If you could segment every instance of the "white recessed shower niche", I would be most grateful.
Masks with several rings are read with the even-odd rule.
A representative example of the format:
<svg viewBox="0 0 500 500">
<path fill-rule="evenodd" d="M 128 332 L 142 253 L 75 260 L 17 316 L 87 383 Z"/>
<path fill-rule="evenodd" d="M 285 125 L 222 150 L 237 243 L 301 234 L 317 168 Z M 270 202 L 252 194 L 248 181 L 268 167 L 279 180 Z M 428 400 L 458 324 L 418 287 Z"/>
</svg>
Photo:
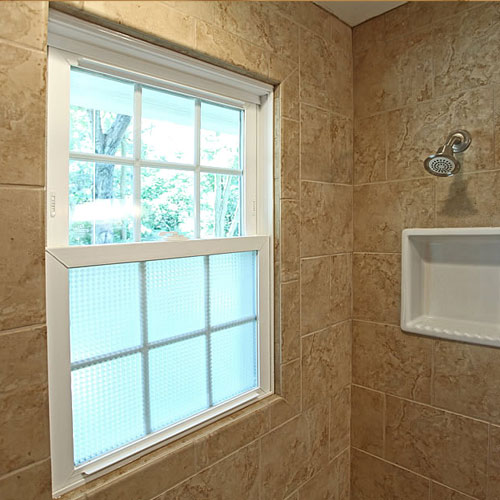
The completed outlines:
<svg viewBox="0 0 500 500">
<path fill-rule="evenodd" d="M 472 343 L 500 346 L 500 228 L 440 228 L 438 229 L 407 229 L 403 231 L 402 242 L 402 276 L 401 327 L 404 331 L 436 337 Z"/>
</svg>

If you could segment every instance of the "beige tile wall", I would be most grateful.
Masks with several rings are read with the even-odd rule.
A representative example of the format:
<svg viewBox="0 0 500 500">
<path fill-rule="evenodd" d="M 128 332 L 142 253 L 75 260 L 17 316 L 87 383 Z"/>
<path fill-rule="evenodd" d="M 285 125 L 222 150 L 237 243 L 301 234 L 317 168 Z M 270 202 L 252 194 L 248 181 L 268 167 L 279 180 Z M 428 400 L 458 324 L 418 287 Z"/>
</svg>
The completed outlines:
<svg viewBox="0 0 500 500">
<path fill-rule="evenodd" d="M 354 212 L 352 384 L 352 500 L 382 499 L 493 500 L 500 498 L 500 432 L 500 349 L 430 339 L 400 332 L 399 319 L 401 230 L 406 227 L 479 226 L 500 226 L 500 141 L 498 133 L 500 64 L 500 3 L 412 2 L 356 27 L 353 32 L 354 76 Z M 473 144 L 463 157 L 463 173 L 447 180 L 426 175 L 421 161 L 436 149 L 454 128 L 467 128 L 473 135 Z"/>
<path fill-rule="evenodd" d="M 68 495 L 67 499 L 108 500 L 210 500 L 349 499 L 351 312 L 352 194 L 352 58 L 351 29 L 311 3 L 205 2 L 120 2 L 77 2 L 54 3 L 54 7 L 241 72 L 276 83 L 276 245 L 277 393 L 281 395 L 255 405 L 143 458 Z M 5 500 L 49 500 L 51 496 L 48 434 L 44 281 L 45 93 L 47 2 L 0 2 L 0 210 L 2 226 L 0 233 L 0 499 Z"/>
</svg>

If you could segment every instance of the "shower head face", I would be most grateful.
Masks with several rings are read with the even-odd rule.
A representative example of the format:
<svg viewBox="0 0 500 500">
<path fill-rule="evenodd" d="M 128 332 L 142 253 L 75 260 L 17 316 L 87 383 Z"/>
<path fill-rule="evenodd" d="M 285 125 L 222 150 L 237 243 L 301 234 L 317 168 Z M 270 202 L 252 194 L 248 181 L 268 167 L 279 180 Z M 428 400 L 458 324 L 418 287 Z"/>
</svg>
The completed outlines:
<svg viewBox="0 0 500 500">
<path fill-rule="evenodd" d="M 430 156 L 425 160 L 424 165 L 425 169 L 431 174 L 436 176 L 445 177 L 451 176 L 457 173 L 460 169 L 460 164 L 458 160 L 452 156 L 440 153 Z"/>
</svg>

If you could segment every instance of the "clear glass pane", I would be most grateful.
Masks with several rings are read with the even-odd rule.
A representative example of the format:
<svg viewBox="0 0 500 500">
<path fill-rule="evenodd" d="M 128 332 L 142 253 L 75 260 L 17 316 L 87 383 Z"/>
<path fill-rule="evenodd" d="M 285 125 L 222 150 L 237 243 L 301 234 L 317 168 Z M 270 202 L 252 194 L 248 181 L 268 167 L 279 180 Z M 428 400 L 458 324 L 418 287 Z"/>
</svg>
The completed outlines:
<svg viewBox="0 0 500 500">
<path fill-rule="evenodd" d="M 193 182 L 194 174 L 190 172 L 153 168 L 141 168 L 142 223 L 141 238 L 145 241 L 149 241 L 161 239 L 160 232 L 174 231 L 189 237 L 194 237 L 194 191 Z"/>
<path fill-rule="evenodd" d="M 241 162 L 240 158 L 241 150 L 241 126 L 243 114 L 241 110 L 211 103 L 201 102 L 201 127 L 200 144 L 201 148 L 200 155 L 202 165 L 207 166 L 241 169 Z"/>
<path fill-rule="evenodd" d="M 146 262 L 147 279 L 146 284 L 147 300 L 148 338 L 150 342 L 158 341 L 171 338 L 181 334 L 197 331 L 205 328 L 206 321 L 205 306 L 205 257 L 192 257 L 176 259 Z"/>
<path fill-rule="evenodd" d="M 248 323 L 231 328 L 211 333 L 211 353 L 212 371 L 213 405 L 217 404 L 257 387 L 257 358 L 256 321 Z"/>
<path fill-rule="evenodd" d="M 70 150 L 74 151 L 128 157 L 133 156 L 133 119 L 133 106 L 134 84 L 72 67 L 71 72 L 70 105 Z"/>
<path fill-rule="evenodd" d="M 78 465 L 133 441 L 145 435 L 142 381 L 142 363 L 140 354 L 135 354 L 77 370 L 72 372 L 72 397 L 74 453 L 74 464 Z"/>
<path fill-rule="evenodd" d="M 84 245 L 129 242 L 133 240 L 133 169 L 129 166 L 76 161 L 70 161 L 69 170 L 69 245 Z"/>
<path fill-rule="evenodd" d="M 152 350 L 150 354 L 150 386 L 151 408 L 151 425 L 153 431 L 187 418 L 207 408 L 209 404 L 207 377 L 207 354 L 206 337 L 203 335 Z"/>
<path fill-rule="evenodd" d="M 75 362 L 138 346 L 141 341 L 140 278 L 140 263 L 127 263 L 69 269 L 70 322 L 71 342 L 71 362 Z"/>
<path fill-rule="evenodd" d="M 152 160 L 158 160 L 170 162 L 193 164 L 195 156 L 194 147 L 195 132 L 194 128 L 195 112 L 195 102 L 194 98 L 184 97 L 164 91 L 147 88 L 143 88 L 142 95 L 142 158 Z"/>
<path fill-rule="evenodd" d="M 232 237 L 241 235 L 241 200 L 240 177 L 231 175 L 207 174 L 202 173 L 200 176 L 200 235 L 202 238 L 215 237 Z"/>
<path fill-rule="evenodd" d="M 221 324 L 246 318 L 254 318 L 256 314 L 256 252 L 244 252 L 240 253 L 213 255 L 209 256 L 210 268 L 210 313 L 212 326 L 216 326 Z"/>
</svg>

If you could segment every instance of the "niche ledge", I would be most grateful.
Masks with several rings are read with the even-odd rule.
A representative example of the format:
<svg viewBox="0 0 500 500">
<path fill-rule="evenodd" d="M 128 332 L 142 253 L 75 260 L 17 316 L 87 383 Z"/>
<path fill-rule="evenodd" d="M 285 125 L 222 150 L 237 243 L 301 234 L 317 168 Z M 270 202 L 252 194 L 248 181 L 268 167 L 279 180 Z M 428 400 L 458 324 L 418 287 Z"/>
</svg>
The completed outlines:
<svg viewBox="0 0 500 500">
<path fill-rule="evenodd" d="M 434 337 L 486 345 L 500 346 L 500 228 L 440 228 L 438 229 L 407 229 L 403 231 L 402 242 L 402 273 L 401 328 L 405 331 Z"/>
</svg>

